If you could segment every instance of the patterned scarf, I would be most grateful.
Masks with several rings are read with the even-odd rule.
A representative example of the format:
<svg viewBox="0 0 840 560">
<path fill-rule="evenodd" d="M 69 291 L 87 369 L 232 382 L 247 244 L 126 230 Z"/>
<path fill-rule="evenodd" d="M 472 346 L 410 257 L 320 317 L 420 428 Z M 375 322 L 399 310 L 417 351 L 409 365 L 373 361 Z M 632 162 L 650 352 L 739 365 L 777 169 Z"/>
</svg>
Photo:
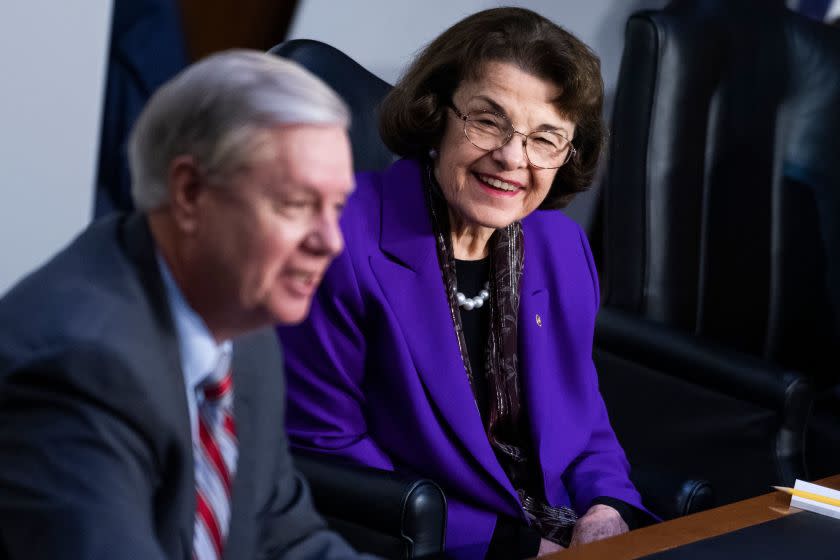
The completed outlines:
<svg viewBox="0 0 840 560">
<path fill-rule="evenodd" d="M 424 180 L 427 200 L 450 310 L 465 370 L 475 395 L 475 375 L 485 375 L 488 391 L 488 421 L 485 427 L 488 438 L 500 463 L 518 494 L 528 523 L 545 538 L 567 546 L 577 517 L 571 508 L 549 506 L 545 500 L 541 474 L 522 413 L 517 354 L 517 328 L 520 297 L 520 284 L 524 264 L 523 235 L 521 223 L 517 222 L 494 232 L 489 241 L 491 260 L 490 285 L 490 323 L 484 372 L 472 372 L 456 296 L 457 282 L 447 203 L 433 173 L 431 165 L 427 164 Z"/>
</svg>

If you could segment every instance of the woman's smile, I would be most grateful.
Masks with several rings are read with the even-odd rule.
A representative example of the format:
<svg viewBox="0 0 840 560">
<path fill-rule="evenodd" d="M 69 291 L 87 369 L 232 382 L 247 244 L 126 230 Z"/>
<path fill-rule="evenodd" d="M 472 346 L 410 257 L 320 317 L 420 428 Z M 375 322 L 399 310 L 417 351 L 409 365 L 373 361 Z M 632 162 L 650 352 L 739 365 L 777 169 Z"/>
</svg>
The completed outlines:
<svg viewBox="0 0 840 560">
<path fill-rule="evenodd" d="M 477 184 L 490 195 L 505 198 L 512 198 L 524 192 L 524 186 L 517 182 L 510 180 L 506 180 L 497 176 L 493 175 L 478 173 L 471 174 L 476 180 Z"/>
</svg>

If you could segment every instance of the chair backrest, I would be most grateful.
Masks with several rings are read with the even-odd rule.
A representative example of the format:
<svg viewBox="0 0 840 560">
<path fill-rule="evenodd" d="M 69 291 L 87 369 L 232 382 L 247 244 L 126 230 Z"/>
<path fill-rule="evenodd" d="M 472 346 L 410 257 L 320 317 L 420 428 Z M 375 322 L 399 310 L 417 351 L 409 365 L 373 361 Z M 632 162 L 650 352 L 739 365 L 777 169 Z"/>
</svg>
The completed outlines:
<svg viewBox="0 0 840 560">
<path fill-rule="evenodd" d="M 614 109 L 608 173 L 604 184 L 600 266 L 605 303 L 779 364 L 811 373 L 816 378 L 831 376 L 825 365 L 837 362 L 829 359 L 840 339 L 840 167 L 836 162 L 840 129 L 840 30 L 798 16 L 779 3 L 762 0 L 675 0 L 662 11 L 637 13 L 629 20 Z"/>
<path fill-rule="evenodd" d="M 309 481 L 315 503 L 333 529 L 359 550 L 389 558 L 436 557 L 443 552 L 447 517 L 445 493 L 434 483 L 427 480 L 332 462 L 325 458 L 306 457 L 298 454 L 295 462 Z M 353 152 L 355 171 L 382 170 L 397 159 L 383 143 L 378 132 L 378 106 L 391 88 L 389 84 L 374 75 L 338 49 L 316 40 L 296 39 L 279 44 L 269 52 L 295 61 L 323 80 L 341 96 L 350 108 L 352 121 L 349 133 Z"/>
<path fill-rule="evenodd" d="M 279 44 L 268 52 L 296 61 L 323 80 L 343 98 L 350 108 L 352 117 L 350 132 L 355 171 L 383 170 L 396 159 L 383 143 L 378 133 L 378 105 L 391 88 L 389 84 L 368 71 L 351 58 L 334 47 L 318 41 L 305 39 L 295 39 Z"/>
</svg>

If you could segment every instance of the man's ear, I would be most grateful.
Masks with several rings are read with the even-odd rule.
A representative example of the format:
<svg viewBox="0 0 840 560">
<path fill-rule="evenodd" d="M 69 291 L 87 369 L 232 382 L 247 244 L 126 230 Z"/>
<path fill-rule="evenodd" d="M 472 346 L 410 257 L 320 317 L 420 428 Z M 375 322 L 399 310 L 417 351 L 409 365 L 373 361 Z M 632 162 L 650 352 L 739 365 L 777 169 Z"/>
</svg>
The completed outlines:
<svg viewBox="0 0 840 560">
<path fill-rule="evenodd" d="M 206 186 L 203 182 L 203 177 L 193 156 L 187 155 L 182 155 L 175 158 L 170 162 L 167 175 L 167 179 L 170 198 L 172 217 L 177 228 L 185 233 L 194 233 L 198 227 L 198 209 L 202 193 Z"/>
</svg>

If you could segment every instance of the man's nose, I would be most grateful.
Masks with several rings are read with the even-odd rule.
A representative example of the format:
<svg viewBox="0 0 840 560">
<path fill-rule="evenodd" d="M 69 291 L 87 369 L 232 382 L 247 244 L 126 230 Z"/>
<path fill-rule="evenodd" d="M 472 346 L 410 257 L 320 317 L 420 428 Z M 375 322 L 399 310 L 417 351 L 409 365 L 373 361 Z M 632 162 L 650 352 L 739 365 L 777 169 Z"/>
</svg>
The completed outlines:
<svg viewBox="0 0 840 560">
<path fill-rule="evenodd" d="M 320 214 L 317 224 L 314 227 L 309 241 L 309 245 L 311 249 L 323 255 L 332 257 L 340 253 L 344 246 L 344 242 L 343 235 L 340 228 L 338 214 L 331 211 L 325 211 Z"/>
</svg>

